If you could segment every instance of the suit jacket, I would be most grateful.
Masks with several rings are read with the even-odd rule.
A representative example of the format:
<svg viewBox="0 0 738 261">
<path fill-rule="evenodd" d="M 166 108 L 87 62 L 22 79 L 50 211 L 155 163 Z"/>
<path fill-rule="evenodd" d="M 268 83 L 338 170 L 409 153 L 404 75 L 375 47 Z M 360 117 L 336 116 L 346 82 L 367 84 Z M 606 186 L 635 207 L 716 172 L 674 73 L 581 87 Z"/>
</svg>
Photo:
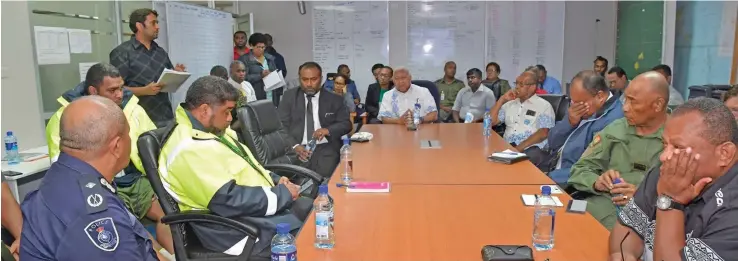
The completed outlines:
<svg viewBox="0 0 738 261">
<path fill-rule="evenodd" d="M 349 133 L 352 128 L 352 123 L 350 122 L 349 111 L 344 102 L 344 98 L 332 92 L 321 90 L 318 100 L 318 111 L 320 126 L 329 130 L 328 144 L 338 153 L 342 145 L 341 137 Z M 281 102 L 278 109 L 280 120 L 287 134 L 289 144 L 301 144 L 305 128 L 305 113 L 306 106 L 304 93 L 301 88 L 296 88 L 285 91 Z M 308 135 L 312 135 L 311 131 Z"/>
<path fill-rule="evenodd" d="M 371 119 L 375 119 L 378 117 L 379 109 L 380 105 L 379 100 L 381 86 L 377 83 L 369 84 L 368 90 L 366 95 L 365 104 L 367 115 L 367 121 Z M 393 84 L 391 81 L 389 90 L 393 89 Z"/>
</svg>

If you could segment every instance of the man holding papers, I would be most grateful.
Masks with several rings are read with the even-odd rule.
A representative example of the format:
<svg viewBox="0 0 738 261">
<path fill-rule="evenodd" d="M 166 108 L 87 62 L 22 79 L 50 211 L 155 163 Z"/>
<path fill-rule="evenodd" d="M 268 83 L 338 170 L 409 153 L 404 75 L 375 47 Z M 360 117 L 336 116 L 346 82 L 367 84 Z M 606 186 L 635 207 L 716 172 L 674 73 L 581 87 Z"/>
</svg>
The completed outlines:
<svg viewBox="0 0 738 261">
<path fill-rule="evenodd" d="M 118 68 L 124 81 L 124 86 L 140 99 L 140 104 L 145 110 L 150 118 L 160 127 L 173 120 L 174 116 L 168 94 L 161 92 L 165 84 L 157 83 L 164 69 L 173 69 L 177 71 L 185 71 L 185 66 L 181 64 L 173 66 L 166 51 L 153 41 L 158 37 L 159 28 L 156 11 L 144 8 L 133 11 L 129 19 L 129 28 L 134 32 L 134 36 L 111 51 L 109 55 L 111 64 Z"/>
</svg>

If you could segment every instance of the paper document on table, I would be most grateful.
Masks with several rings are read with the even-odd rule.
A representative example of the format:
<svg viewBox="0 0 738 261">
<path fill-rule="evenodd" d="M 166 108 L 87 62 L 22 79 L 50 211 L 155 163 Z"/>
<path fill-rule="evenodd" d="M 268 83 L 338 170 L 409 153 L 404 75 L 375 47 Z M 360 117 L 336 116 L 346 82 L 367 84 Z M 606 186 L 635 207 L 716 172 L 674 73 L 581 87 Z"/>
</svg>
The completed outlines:
<svg viewBox="0 0 738 261">
<path fill-rule="evenodd" d="M 68 36 L 68 32 L 66 28 L 54 27 L 34 26 L 35 40 L 38 65 L 61 64 L 66 64 L 70 63 L 70 53 Z"/>
<path fill-rule="evenodd" d="M 81 81 L 85 81 L 87 72 L 88 72 L 89 68 L 98 63 L 92 62 L 86 62 L 82 63 L 79 63 L 79 73 Z"/>
<path fill-rule="evenodd" d="M 92 53 L 91 33 L 90 30 L 76 29 L 67 29 L 68 33 L 70 52 L 75 54 L 80 53 Z"/>
<path fill-rule="evenodd" d="M 169 69 L 165 69 L 162 73 L 157 82 L 165 85 L 160 92 L 165 92 L 172 93 L 176 92 L 181 86 L 191 75 L 187 72 L 181 72 Z"/>
<path fill-rule="evenodd" d="M 263 78 L 264 86 L 264 90 L 267 91 L 271 91 L 285 86 L 287 84 L 286 83 L 280 70 L 277 70 L 273 71 L 265 77 Z"/>
<path fill-rule="evenodd" d="M 537 198 L 541 196 L 540 195 L 536 195 L 522 194 L 521 197 L 525 206 L 534 206 Z M 542 205 L 561 207 L 563 206 L 563 204 L 559 199 L 557 196 L 550 196 L 553 198 L 553 202 L 549 201 L 544 201 Z"/>
</svg>

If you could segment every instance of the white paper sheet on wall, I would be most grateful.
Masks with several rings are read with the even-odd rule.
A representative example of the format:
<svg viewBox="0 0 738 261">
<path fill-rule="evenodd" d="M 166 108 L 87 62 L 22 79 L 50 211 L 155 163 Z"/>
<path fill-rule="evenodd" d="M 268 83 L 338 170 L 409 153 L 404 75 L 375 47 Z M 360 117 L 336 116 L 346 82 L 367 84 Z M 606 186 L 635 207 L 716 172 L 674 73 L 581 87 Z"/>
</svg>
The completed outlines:
<svg viewBox="0 0 738 261">
<path fill-rule="evenodd" d="M 724 5 L 723 9 L 719 43 L 720 43 L 718 54 L 719 56 L 728 57 L 732 57 L 733 54 L 734 38 L 736 22 L 736 19 L 738 15 L 738 2 L 734 1 L 727 1 L 722 4 Z"/>
<path fill-rule="evenodd" d="M 67 29 L 68 33 L 70 52 L 73 53 L 92 53 L 91 33 L 89 30 L 77 29 Z"/>
<path fill-rule="evenodd" d="M 37 55 L 37 60 L 39 65 L 60 64 L 66 64 L 70 63 L 70 53 L 68 36 L 68 32 L 66 28 L 54 27 L 34 26 L 36 51 Z"/>
<path fill-rule="evenodd" d="M 84 63 L 79 63 L 79 73 L 81 81 L 85 81 L 86 77 L 86 74 L 90 67 L 98 63 L 94 62 L 86 62 Z"/>
</svg>

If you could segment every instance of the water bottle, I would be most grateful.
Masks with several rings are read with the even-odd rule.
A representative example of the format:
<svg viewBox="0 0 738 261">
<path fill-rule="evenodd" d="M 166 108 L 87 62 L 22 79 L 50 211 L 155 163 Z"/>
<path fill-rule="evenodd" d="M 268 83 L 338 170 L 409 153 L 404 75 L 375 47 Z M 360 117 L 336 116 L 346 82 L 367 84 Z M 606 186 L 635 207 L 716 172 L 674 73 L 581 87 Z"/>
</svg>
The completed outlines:
<svg viewBox="0 0 738 261">
<path fill-rule="evenodd" d="M 490 108 L 487 108 L 486 112 L 484 113 L 483 120 L 483 136 L 485 137 L 489 137 L 491 134 L 492 125 L 491 127 L 492 119 L 490 112 Z"/>
<path fill-rule="evenodd" d="M 287 223 L 280 223 L 276 225 L 277 234 L 273 238 L 271 244 L 271 261 L 296 261 L 297 259 L 296 252 L 295 237 L 290 234 L 290 225 Z"/>
<path fill-rule="evenodd" d="M 474 117 L 472 113 L 471 112 L 467 112 L 465 116 L 464 123 L 472 123 L 474 121 Z"/>
<path fill-rule="evenodd" d="M 303 162 L 307 162 L 309 161 L 316 146 L 316 140 L 313 138 L 311 138 L 309 142 L 306 144 L 305 149 L 306 149 L 308 153 L 308 157 L 307 157 L 303 160 L 302 158 L 298 158 Z"/>
<path fill-rule="evenodd" d="M 541 196 L 537 197 L 535 205 L 533 230 L 532 239 L 534 248 L 538 251 L 544 251 L 551 250 L 554 246 L 555 203 L 555 202 L 551 196 L 551 186 L 544 186 L 542 188 Z"/>
<path fill-rule="evenodd" d="M 353 167 L 351 146 L 350 146 L 348 138 L 343 138 L 343 145 L 340 150 L 341 160 L 341 166 L 343 166 L 343 170 L 341 176 L 342 184 L 346 185 L 350 185 L 352 178 L 352 171 Z"/>
<path fill-rule="evenodd" d="M 334 217 L 333 206 L 328 195 L 328 185 L 319 185 L 319 194 L 314 204 L 314 208 L 316 227 L 315 247 L 323 249 L 333 249 L 335 242 L 335 237 L 333 229 L 333 221 Z"/>
<path fill-rule="evenodd" d="M 272 91 L 266 91 L 266 100 L 272 101 L 273 98 L 271 97 L 273 96 Z"/>
<path fill-rule="evenodd" d="M 6 137 L 4 138 L 6 153 L 6 159 L 9 165 L 12 165 L 19 164 L 20 160 L 19 152 L 18 149 L 17 138 L 14 136 L 12 131 L 8 131 Z"/>
<path fill-rule="evenodd" d="M 420 103 L 416 102 L 414 106 L 413 117 L 413 124 L 416 125 L 416 129 L 422 122 L 422 119 L 420 113 L 421 107 Z"/>
<path fill-rule="evenodd" d="M 619 178 L 615 178 L 613 181 L 613 183 L 614 185 L 622 183 L 622 180 Z M 613 193 L 612 198 L 618 198 L 623 196 L 623 194 L 614 194 Z M 620 208 L 620 206 L 616 205 L 616 209 L 619 214 Z"/>
</svg>

